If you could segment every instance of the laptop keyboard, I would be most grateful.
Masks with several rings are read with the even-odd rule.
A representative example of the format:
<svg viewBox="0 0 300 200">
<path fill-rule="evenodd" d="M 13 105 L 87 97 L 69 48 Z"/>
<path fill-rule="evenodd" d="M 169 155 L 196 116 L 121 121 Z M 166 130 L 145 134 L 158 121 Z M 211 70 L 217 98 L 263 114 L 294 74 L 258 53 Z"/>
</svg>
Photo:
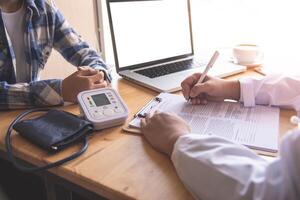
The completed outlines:
<svg viewBox="0 0 300 200">
<path fill-rule="evenodd" d="M 155 78 L 157 77 L 166 75 L 181 71 L 187 70 L 193 68 L 194 66 L 193 58 L 189 60 L 186 60 L 178 62 L 166 64 L 160 66 L 144 69 L 136 71 L 135 72 L 139 74 L 143 75 L 150 78 Z"/>
</svg>

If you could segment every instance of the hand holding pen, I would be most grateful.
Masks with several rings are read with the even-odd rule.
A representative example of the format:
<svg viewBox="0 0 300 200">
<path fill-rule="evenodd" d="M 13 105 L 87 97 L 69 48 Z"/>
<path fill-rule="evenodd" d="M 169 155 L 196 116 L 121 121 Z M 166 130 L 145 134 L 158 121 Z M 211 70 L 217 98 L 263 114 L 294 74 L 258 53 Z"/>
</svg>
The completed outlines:
<svg viewBox="0 0 300 200">
<path fill-rule="evenodd" d="M 184 96 L 187 101 L 191 101 L 192 104 L 205 104 L 209 101 L 222 101 L 225 99 L 239 100 L 240 96 L 240 86 L 239 81 L 234 80 L 234 81 L 225 80 L 208 76 L 207 75 L 208 71 L 213 65 L 217 58 L 220 53 L 216 52 L 211 59 L 203 73 L 196 73 L 186 78 L 181 84 L 182 88 L 182 92 Z"/>
</svg>

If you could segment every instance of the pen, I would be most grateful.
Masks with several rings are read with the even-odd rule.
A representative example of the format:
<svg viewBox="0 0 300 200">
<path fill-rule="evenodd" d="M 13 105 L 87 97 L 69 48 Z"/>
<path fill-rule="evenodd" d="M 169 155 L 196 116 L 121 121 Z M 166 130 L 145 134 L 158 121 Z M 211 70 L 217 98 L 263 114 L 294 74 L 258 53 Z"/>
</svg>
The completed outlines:
<svg viewBox="0 0 300 200">
<path fill-rule="evenodd" d="M 219 52 L 217 51 L 215 51 L 212 57 L 206 67 L 199 80 L 198 79 L 198 83 L 202 83 L 204 80 L 207 74 L 214 64 L 217 59 L 219 55 Z"/>
<path fill-rule="evenodd" d="M 216 50 L 210 60 L 205 69 L 201 75 L 200 78 L 196 84 L 198 83 L 202 83 L 204 80 L 209 71 L 212 67 L 217 59 L 219 55 L 219 52 L 217 51 Z M 190 96 L 188 100 L 192 99 L 191 98 Z"/>
</svg>

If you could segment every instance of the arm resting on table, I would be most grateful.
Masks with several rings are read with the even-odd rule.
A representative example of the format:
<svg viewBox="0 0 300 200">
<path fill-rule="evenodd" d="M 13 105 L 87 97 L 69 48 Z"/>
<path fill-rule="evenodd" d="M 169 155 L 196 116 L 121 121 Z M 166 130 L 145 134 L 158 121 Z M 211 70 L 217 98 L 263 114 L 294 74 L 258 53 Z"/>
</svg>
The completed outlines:
<svg viewBox="0 0 300 200">
<path fill-rule="evenodd" d="M 29 83 L 8 84 L 5 82 L 0 82 L 0 110 L 19 109 L 24 108 L 41 107 L 61 105 L 63 104 L 63 99 L 61 95 L 61 80 L 57 79 L 50 80 L 36 81 Z"/>
<path fill-rule="evenodd" d="M 172 159 L 173 163 L 180 178 L 186 186 L 197 199 L 214 200 L 220 199 L 225 200 L 252 199 L 261 200 L 265 199 L 276 200 L 285 200 L 283 199 L 295 200 L 300 198 L 300 131 L 298 130 L 287 135 L 284 140 L 282 146 L 281 157 L 270 163 L 261 158 L 251 150 L 241 145 L 237 144 L 216 136 L 206 136 L 194 134 L 190 134 L 182 136 L 178 139 L 173 150 Z"/>
</svg>

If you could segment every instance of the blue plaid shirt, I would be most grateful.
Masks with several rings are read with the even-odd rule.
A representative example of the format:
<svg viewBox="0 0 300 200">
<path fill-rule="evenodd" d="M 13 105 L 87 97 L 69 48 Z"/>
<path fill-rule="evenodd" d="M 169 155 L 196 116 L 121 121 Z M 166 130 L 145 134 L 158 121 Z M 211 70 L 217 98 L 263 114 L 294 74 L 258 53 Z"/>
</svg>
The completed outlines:
<svg viewBox="0 0 300 200">
<path fill-rule="evenodd" d="M 14 51 L 11 42 L 4 25 L 0 10 L 0 110 L 14 109 L 19 108 L 41 107 L 46 106 L 62 105 L 63 103 L 61 86 L 62 80 L 58 79 L 44 80 L 38 80 L 38 74 L 43 68 L 53 48 L 57 50 L 66 60 L 75 66 L 89 66 L 104 71 L 108 82 L 112 79 L 107 71 L 107 67 L 97 53 L 89 47 L 69 25 L 60 12 L 55 6 L 52 0 L 24 0 L 26 9 L 25 20 L 26 25 L 24 34 L 26 63 L 30 66 L 31 77 L 28 77 L 29 83 L 16 83 L 16 61 Z"/>
</svg>

